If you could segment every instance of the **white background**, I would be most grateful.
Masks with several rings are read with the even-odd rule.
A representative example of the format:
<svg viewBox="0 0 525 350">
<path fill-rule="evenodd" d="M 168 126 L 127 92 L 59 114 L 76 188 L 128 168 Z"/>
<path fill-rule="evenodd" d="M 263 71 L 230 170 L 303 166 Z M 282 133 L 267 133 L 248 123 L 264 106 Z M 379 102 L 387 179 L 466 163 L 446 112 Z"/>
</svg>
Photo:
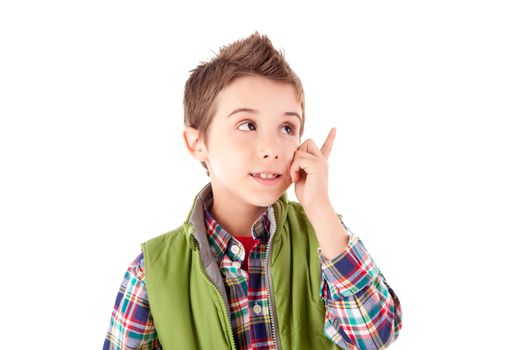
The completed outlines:
<svg viewBox="0 0 525 350">
<path fill-rule="evenodd" d="M 306 137 L 321 144 L 332 126 L 339 128 L 330 161 L 330 194 L 334 206 L 354 233 L 361 238 L 402 302 L 404 328 L 392 349 L 517 349 L 523 346 L 523 253 L 519 240 L 525 232 L 524 140 L 525 94 L 525 13 L 518 1 L 376 1 L 357 4 L 257 2 L 237 1 L 201 3 L 117 1 L 4 1 L 0 6 L 0 225 L 2 256 L 1 301 L 1 349 L 101 349 L 119 285 L 128 265 L 140 251 L 140 242 L 178 227 L 186 217 L 196 192 L 209 181 L 199 164 L 185 150 L 182 139 L 183 120 L 182 93 L 189 71 L 202 61 L 212 58 L 220 47 L 258 31 L 268 35 L 277 49 L 283 49 L 288 62 L 301 78 L 306 92 Z"/>
</svg>

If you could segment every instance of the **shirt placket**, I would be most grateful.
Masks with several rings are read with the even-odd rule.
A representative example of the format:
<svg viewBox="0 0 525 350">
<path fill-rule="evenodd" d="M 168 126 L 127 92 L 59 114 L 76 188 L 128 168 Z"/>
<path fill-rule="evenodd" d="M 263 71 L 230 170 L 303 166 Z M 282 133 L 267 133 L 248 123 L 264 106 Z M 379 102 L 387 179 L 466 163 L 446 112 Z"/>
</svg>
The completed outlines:
<svg viewBox="0 0 525 350">
<path fill-rule="evenodd" d="M 231 288 L 236 289 L 235 300 L 230 300 L 231 314 L 231 321 L 235 326 L 234 332 L 236 340 L 240 349 L 251 349 L 252 339 L 249 332 L 243 331 L 243 324 L 250 324 L 250 319 L 248 295 L 248 277 L 247 273 L 241 269 L 241 264 L 245 255 L 244 247 L 232 237 L 223 258 L 221 263 L 224 276 L 228 279 L 227 283 L 230 289 L 229 294 L 231 293 Z M 229 299 L 233 298 L 231 294 Z"/>
</svg>

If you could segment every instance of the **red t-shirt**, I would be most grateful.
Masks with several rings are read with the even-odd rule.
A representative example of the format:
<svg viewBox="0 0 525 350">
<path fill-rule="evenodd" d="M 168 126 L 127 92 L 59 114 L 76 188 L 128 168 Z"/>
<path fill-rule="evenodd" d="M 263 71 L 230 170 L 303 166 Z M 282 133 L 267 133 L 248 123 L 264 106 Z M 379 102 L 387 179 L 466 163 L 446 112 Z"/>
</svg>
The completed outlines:
<svg viewBox="0 0 525 350">
<path fill-rule="evenodd" d="M 256 243 L 257 241 L 250 236 L 245 236 L 247 237 L 234 237 L 243 245 L 245 252 L 245 257 L 241 267 L 243 270 L 248 271 L 248 266 L 249 254 L 253 247 Z"/>
</svg>

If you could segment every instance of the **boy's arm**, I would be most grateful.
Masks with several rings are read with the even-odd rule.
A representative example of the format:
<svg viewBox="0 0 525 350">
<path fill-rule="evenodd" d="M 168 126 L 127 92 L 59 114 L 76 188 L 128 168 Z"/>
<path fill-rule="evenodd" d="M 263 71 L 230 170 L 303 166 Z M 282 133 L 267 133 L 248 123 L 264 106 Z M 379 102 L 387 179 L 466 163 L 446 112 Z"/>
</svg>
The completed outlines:
<svg viewBox="0 0 525 350">
<path fill-rule="evenodd" d="M 322 278 L 320 292 L 326 306 L 325 323 L 325 333 L 328 338 L 345 349 L 360 350 L 383 349 L 397 338 L 401 325 L 401 310 L 398 298 L 388 285 L 361 242 L 354 235 L 350 234 L 332 207 L 328 191 L 328 158 L 332 149 L 337 129 L 332 128 L 320 150 L 310 138 L 302 143 L 296 151 L 290 169 L 290 175 L 295 187 L 296 195 L 314 229 L 319 245 L 324 255 L 319 254 L 321 261 Z"/>
<path fill-rule="evenodd" d="M 119 290 L 112 315 L 109 328 L 106 336 L 103 348 L 105 350 L 137 349 L 154 350 L 158 350 L 162 349 L 154 326 L 150 311 L 144 279 L 144 267 L 143 254 L 141 253 L 129 266 Z"/>
<path fill-rule="evenodd" d="M 401 306 L 398 298 L 388 284 L 361 241 L 349 231 L 342 221 L 341 223 L 349 235 L 349 241 L 343 252 L 332 259 L 327 259 L 322 253 L 321 249 L 318 250 L 322 272 L 320 294 L 326 306 L 325 323 L 325 335 L 335 343 L 343 348 L 355 350 L 384 349 L 396 339 L 402 326 L 402 315 Z"/>
</svg>

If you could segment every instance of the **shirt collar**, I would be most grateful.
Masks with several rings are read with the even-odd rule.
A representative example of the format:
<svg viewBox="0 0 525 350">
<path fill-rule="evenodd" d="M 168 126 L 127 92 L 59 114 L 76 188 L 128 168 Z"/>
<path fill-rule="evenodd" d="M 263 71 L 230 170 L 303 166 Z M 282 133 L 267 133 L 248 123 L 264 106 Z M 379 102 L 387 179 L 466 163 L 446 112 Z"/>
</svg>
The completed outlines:
<svg viewBox="0 0 525 350">
<path fill-rule="evenodd" d="M 215 220 L 211 213 L 211 207 L 213 203 L 213 196 L 211 192 L 207 198 L 206 197 L 204 208 L 204 218 L 208 242 L 212 252 L 216 259 L 218 264 L 221 262 L 225 254 L 228 254 L 232 260 L 239 260 L 243 261 L 245 253 L 244 248 L 240 243 Z M 268 211 L 269 207 L 267 207 L 265 211 L 254 223 L 251 228 L 252 237 L 256 240 L 260 240 L 265 243 L 269 239 L 270 231 L 270 221 L 268 217 Z M 240 249 L 238 251 L 230 249 L 234 245 L 238 245 Z"/>
</svg>

